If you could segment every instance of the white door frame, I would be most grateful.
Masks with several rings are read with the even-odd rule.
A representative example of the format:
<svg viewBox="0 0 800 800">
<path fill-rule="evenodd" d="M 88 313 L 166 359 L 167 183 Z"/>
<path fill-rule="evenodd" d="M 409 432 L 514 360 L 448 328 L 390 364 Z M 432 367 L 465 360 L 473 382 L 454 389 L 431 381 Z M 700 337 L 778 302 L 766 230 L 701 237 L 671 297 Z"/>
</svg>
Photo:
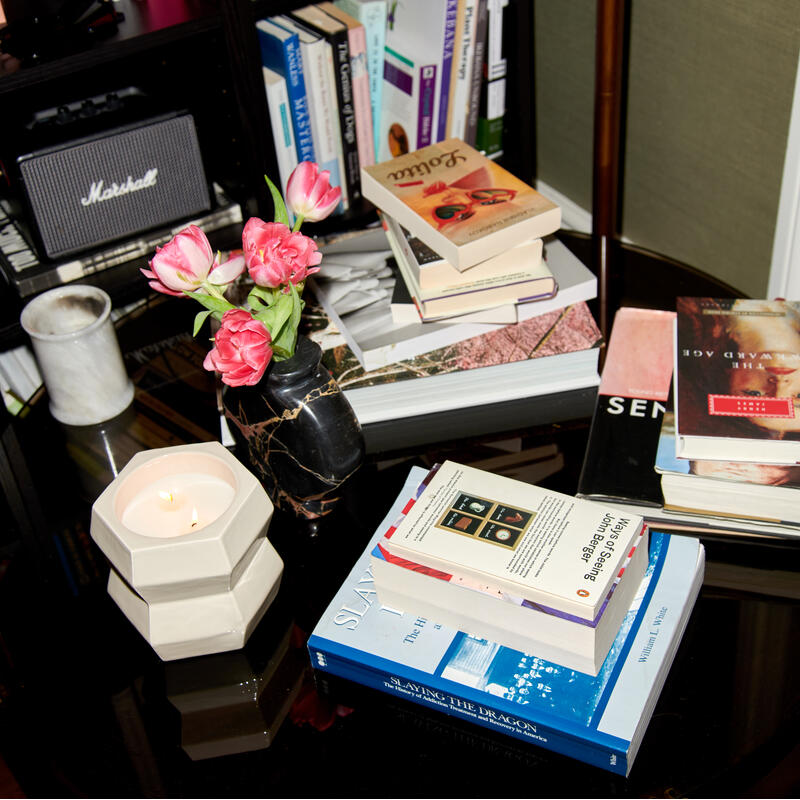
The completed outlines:
<svg viewBox="0 0 800 800">
<path fill-rule="evenodd" d="M 787 299 L 800 300 L 800 57 L 799 57 L 787 143 L 784 167 L 776 225 L 768 286 L 768 298 L 782 297 Z"/>
</svg>

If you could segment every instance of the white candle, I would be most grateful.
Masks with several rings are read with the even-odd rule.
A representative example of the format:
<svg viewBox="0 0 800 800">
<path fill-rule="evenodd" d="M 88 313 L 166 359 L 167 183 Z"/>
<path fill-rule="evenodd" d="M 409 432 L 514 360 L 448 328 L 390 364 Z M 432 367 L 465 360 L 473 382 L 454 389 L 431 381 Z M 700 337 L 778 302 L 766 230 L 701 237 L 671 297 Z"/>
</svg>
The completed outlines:
<svg viewBox="0 0 800 800">
<path fill-rule="evenodd" d="M 176 537 L 195 532 L 212 523 L 231 505 L 235 492 L 234 487 L 220 476 L 203 472 L 183 472 L 162 476 L 140 489 L 126 504 L 121 515 L 121 522 L 129 529 L 142 535 L 160 538 Z"/>
</svg>

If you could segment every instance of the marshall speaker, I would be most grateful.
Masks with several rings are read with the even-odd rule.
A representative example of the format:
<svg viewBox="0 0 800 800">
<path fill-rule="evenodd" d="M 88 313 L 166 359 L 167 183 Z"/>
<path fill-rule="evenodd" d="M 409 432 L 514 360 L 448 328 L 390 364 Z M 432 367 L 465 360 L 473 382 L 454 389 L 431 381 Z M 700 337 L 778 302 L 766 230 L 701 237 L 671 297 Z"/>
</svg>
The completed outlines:
<svg viewBox="0 0 800 800">
<path fill-rule="evenodd" d="M 203 166 L 193 118 L 189 113 L 174 112 L 45 148 L 17 157 L 17 165 L 26 201 L 44 253 L 53 259 L 82 251 L 196 214 L 211 208 L 210 192 Z"/>
</svg>

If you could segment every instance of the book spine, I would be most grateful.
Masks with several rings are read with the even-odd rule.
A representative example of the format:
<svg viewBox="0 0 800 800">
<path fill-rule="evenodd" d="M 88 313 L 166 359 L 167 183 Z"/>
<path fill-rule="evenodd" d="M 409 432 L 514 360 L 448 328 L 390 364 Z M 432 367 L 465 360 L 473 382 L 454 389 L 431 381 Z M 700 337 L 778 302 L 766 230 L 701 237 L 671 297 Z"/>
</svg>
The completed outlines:
<svg viewBox="0 0 800 800">
<path fill-rule="evenodd" d="M 256 25 L 260 42 L 263 65 L 282 75 L 286 81 L 292 112 L 292 121 L 298 161 L 315 160 L 305 81 L 302 68 L 302 56 L 300 51 L 299 40 L 296 34 L 281 38 L 276 34 L 275 29 L 282 30 L 272 19 L 260 20 Z"/>
<path fill-rule="evenodd" d="M 436 141 L 441 141 L 447 137 L 447 124 L 456 30 L 457 17 L 459 8 L 459 0 L 448 0 L 445 13 L 446 13 L 439 85 L 439 101 L 438 118 L 436 132 Z"/>
<path fill-rule="evenodd" d="M 436 83 L 437 67 L 434 63 L 418 67 L 419 94 L 418 99 L 417 126 L 417 149 L 432 144 L 434 124 L 434 109 L 436 98 Z"/>
<path fill-rule="evenodd" d="M 355 112 L 356 136 L 359 159 L 359 164 L 365 166 L 375 163 L 375 155 L 373 121 L 367 60 L 366 34 L 363 24 L 350 29 L 348 42 L 350 51 L 353 99 Z"/>
<path fill-rule="evenodd" d="M 496 157 L 502 153 L 503 147 L 503 133 L 505 109 L 505 78 L 500 78 L 483 84 L 476 136 L 476 148 L 490 157 Z"/>
<path fill-rule="evenodd" d="M 374 154 L 377 159 L 380 149 L 380 137 L 379 126 L 382 104 L 383 70 L 387 9 L 386 0 L 374 0 L 362 3 L 357 0 L 335 0 L 335 5 L 361 22 L 365 29 L 368 74 L 371 108 L 371 115 L 374 132 Z"/>
<path fill-rule="evenodd" d="M 16 276 L 34 267 L 40 266 L 40 262 L 32 246 L 22 230 L 0 204 L 0 263 L 10 282 L 17 283 Z"/>
<path fill-rule="evenodd" d="M 451 93 L 448 109 L 448 122 L 447 133 L 448 137 L 464 138 L 471 80 L 471 68 L 475 42 L 475 29 L 477 0 L 464 0 L 464 4 L 460 7 L 461 19 L 457 28 L 457 38 L 454 56 L 454 70 Z"/>
<path fill-rule="evenodd" d="M 478 0 L 475 22 L 475 40 L 471 70 L 470 88 L 464 140 L 467 144 L 475 145 L 476 140 L 482 81 L 482 72 L 485 55 L 488 26 L 488 0 Z"/>
<path fill-rule="evenodd" d="M 530 720 L 518 714 L 486 705 L 464 693 L 457 694 L 411 671 L 407 675 L 396 671 L 369 668 L 331 652 L 321 637 L 312 636 L 309 641 L 309 650 L 312 664 L 314 668 L 405 699 L 501 732 L 519 739 L 624 776 L 627 770 L 627 755 L 623 749 L 586 741 L 557 729 L 553 726 Z"/>
<path fill-rule="evenodd" d="M 285 196 L 288 179 L 298 162 L 291 117 L 288 92 L 285 79 L 277 73 L 263 66 L 265 87 L 276 155 L 279 171 L 282 190 Z"/>
</svg>

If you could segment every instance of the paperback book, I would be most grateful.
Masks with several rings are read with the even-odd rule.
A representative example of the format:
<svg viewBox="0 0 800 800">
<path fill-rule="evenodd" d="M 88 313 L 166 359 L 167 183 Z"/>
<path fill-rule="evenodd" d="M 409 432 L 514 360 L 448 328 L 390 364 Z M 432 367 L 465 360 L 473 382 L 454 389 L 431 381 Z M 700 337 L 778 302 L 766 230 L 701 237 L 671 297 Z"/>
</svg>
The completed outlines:
<svg viewBox="0 0 800 800">
<path fill-rule="evenodd" d="M 782 300 L 728 299 L 680 297 L 677 301 L 675 372 L 676 455 L 683 458 L 794 464 L 800 461 L 800 302 Z"/>
<path fill-rule="evenodd" d="M 434 620 L 478 637 L 490 639 L 501 645 L 525 651 L 578 671 L 596 675 L 605 659 L 647 567 L 647 529 L 643 527 L 631 546 L 595 619 L 587 620 L 507 592 L 495 586 L 460 575 L 429 568 L 415 562 L 393 556 L 379 542 L 371 554 L 370 561 L 380 602 L 385 605 Z M 396 529 L 410 507 L 410 503 L 389 530 Z M 420 487 L 416 502 L 434 473 L 433 470 Z"/>
<path fill-rule="evenodd" d="M 630 771 L 702 583 L 705 551 L 696 539 L 652 533 L 648 568 L 598 676 L 591 676 L 417 616 L 386 607 L 379 602 L 369 561 L 370 552 L 415 492 L 426 471 L 414 467 L 400 495 L 311 634 L 308 644 L 313 667 L 514 736 L 528 742 L 625 776 Z"/>
<path fill-rule="evenodd" d="M 800 526 L 800 466 L 794 465 L 677 458 L 675 454 L 674 414 L 668 410 L 664 415 L 654 469 L 660 477 L 665 509 L 738 518 L 744 521 L 749 518 L 777 524 Z"/>
<path fill-rule="evenodd" d="M 381 218 L 387 233 L 387 238 L 393 239 L 401 251 L 404 265 L 413 277 L 415 284 L 419 286 L 421 296 L 426 299 L 460 291 L 467 291 L 529 280 L 540 277 L 553 278 L 548 267 L 542 273 L 543 249 L 543 239 L 533 239 L 511 248 L 496 256 L 480 263 L 463 272 L 456 270 L 453 266 L 398 223 L 389 214 L 382 214 Z"/>
<path fill-rule="evenodd" d="M 592 622 L 598 615 L 616 577 L 644 526 L 642 518 L 632 514 L 622 515 L 587 501 L 446 460 L 434 474 L 419 502 L 413 503 L 400 523 L 386 533 L 380 544 L 389 554 L 451 574 L 457 574 L 495 587 L 516 596 Z"/>
<path fill-rule="evenodd" d="M 365 197 L 391 216 L 460 271 L 467 269 L 527 240 L 541 238 L 558 230 L 561 223 L 561 212 L 558 206 L 502 167 L 459 139 L 452 138 L 362 169 L 362 187 Z"/>
<path fill-rule="evenodd" d="M 518 271 L 499 279 L 491 278 L 479 279 L 468 285 L 446 289 L 422 289 L 407 264 L 407 257 L 393 227 L 388 225 L 386 235 L 392 250 L 399 273 L 414 302 L 423 321 L 433 321 L 458 315 L 468 314 L 509 304 L 515 305 L 552 298 L 557 290 L 556 281 L 546 263 L 539 261 L 538 268 L 532 271 Z M 397 231 L 398 235 L 403 236 L 402 231 Z"/>
</svg>

